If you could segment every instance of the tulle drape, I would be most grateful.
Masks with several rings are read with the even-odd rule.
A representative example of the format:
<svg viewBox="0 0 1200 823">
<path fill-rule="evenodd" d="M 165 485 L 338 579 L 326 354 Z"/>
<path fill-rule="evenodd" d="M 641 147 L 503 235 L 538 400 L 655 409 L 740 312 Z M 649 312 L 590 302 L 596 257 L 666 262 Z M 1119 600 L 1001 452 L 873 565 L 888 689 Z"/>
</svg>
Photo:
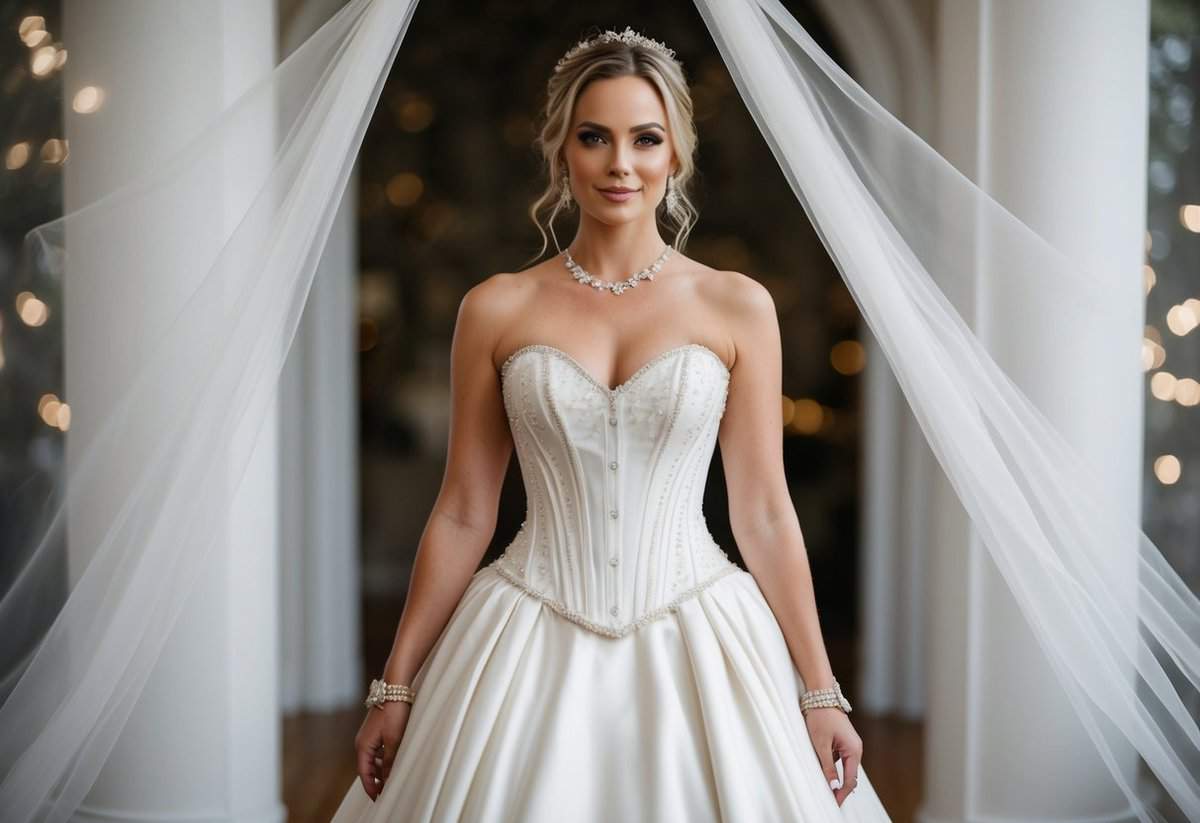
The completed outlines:
<svg viewBox="0 0 1200 823">
<path fill-rule="evenodd" d="M 1200 731 L 1184 700 L 1200 687 L 1200 604 L 1149 539 L 1095 478 L 1102 475 L 1077 454 L 1009 378 L 960 316 L 949 296 L 966 290 L 976 273 L 998 273 L 1065 313 L 1083 313 L 1101 327 L 1114 318 L 1115 306 L 1095 284 L 1106 281 L 1057 251 L 876 103 L 826 55 L 776 0 L 738 4 L 696 0 L 745 101 L 863 313 L 930 444 L 1112 775 L 1134 808 L 1141 808 L 1136 785 L 1121 765 L 1130 746 L 1138 751 L 1188 817 L 1200 817 L 1200 786 L 1190 768 L 1200 747 Z M 1136 369 L 1136 347 L 1131 344 L 1127 368 Z M 1154 810 L 1141 809 L 1141 819 L 1160 818 Z"/>
<path fill-rule="evenodd" d="M 65 289 L 87 278 L 88 263 L 66 254 L 75 238 L 123 236 L 139 217 L 204 195 L 208 176 L 240 150 L 247 129 L 265 121 L 275 124 L 271 161 L 246 171 L 239 188 L 252 193 L 225 234 L 207 246 L 129 244 L 109 250 L 105 265 L 192 272 L 196 288 L 158 323 L 144 359 L 129 364 L 130 382 L 106 393 L 111 405 L 88 410 L 100 424 L 77 449 L 27 563 L 0 601 L 0 664 L 9 692 L 0 711 L 0 816 L 6 821 L 65 820 L 77 807 L 106 760 L 217 537 L 201 525 L 224 520 L 231 509 L 229 485 L 209 482 L 217 468 L 243 470 L 288 350 L 346 179 L 415 5 L 414 0 L 351 0 L 321 29 L 173 156 L 91 204 L 29 232 L 26 259 L 63 277 Z M 1187 816 L 1200 820 L 1200 787 L 1188 768 L 1200 747 L 1200 731 L 1186 704 L 1200 684 L 1200 603 L 1134 522 L 1125 522 L 1086 464 L 998 366 L 946 296 L 982 266 L 1066 296 L 1065 309 L 1103 316 L 1111 307 L 1091 293 L 1087 271 L 1042 240 L 886 112 L 834 64 L 774 0 L 696 0 L 744 99 L 876 336 L 923 430 L 1114 779 L 1137 807 L 1134 791 L 1119 763 L 1124 749 L 1135 748 Z M 142 454 L 107 523 L 72 555 L 86 559 L 49 631 L 21 622 L 30 602 L 56 579 L 66 513 L 110 482 L 106 472 L 131 440 Z M 161 428 L 147 432 L 136 411 L 150 404 L 168 404 Z M 1126 535 L 1132 574 L 1116 574 L 1110 553 Z M 164 399 L 180 368 L 195 376 L 193 389 Z"/>
<path fill-rule="evenodd" d="M 237 481 L 247 466 L 312 283 L 312 279 L 362 139 L 416 3 L 351 0 L 309 39 L 170 157 L 147 165 L 145 175 L 27 234 L 25 260 L 62 280 L 62 289 L 87 288 L 99 271 L 155 271 L 189 279 L 196 287 L 152 325 L 139 362 L 123 365 L 130 382 L 87 394 L 97 398 L 85 414 L 98 423 L 83 442 L 67 444 L 71 462 L 57 490 L 52 516 L 24 568 L 0 601 L 0 665 L 13 688 L 0 708 L 0 819 L 62 821 L 74 813 L 105 762 L 220 532 L 210 524 L 228 522 Z M 229 162 L 270 140 L 268 162 L 239 166 L 238 188 L 249 196 L 223 202 L 228 232 L 211 240 L 188 234 L 169 244 L 147 236 L 136 242 L 95 243 L 96 238 L 128 238 L 139 224 L 156 225 L 156 214 L 212 197 L 212 181 L 228 171 Z M 20 628 L 35 599 L 56 586 L 62 546 L 81 537 L 66 533 L 66 514 L 96 498 L 111 499 L 113 476 L 133 447 L 141 457 L 107 523 L 87 533 L 87 545 L 71 547 L 74 580 L 65 604 L 31 656 L 33 627 Z M 103 266 L 71 258 L 70 249 L 89 242 L 103 250 Z"/>
</svg>

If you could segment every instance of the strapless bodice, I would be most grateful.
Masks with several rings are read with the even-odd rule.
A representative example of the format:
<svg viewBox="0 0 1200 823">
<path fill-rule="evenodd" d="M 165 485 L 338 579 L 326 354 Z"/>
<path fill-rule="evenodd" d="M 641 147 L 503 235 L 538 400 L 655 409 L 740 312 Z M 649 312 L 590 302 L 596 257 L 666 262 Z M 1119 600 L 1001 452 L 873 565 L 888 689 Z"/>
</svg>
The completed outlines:
<svg viewBox="0 0 1200 823">
<path fill-rule="evenodd" d="M 530 344 L 513 351 L 501 368 L 502 392 L 528 501 L 526 516 L 516 535 L 491 567 L 574 622 L 601 634 L 618 637 L 664 614 L 721 577 L 738 569 L 709 533 L 702 509 L 703 494 L 728 391 L 729 371 L 717 354 L 702 344 L 676 346 L 652 358 L 616 389 L 601 384 L 571 356 L 548 344 Z"/>
</svg>

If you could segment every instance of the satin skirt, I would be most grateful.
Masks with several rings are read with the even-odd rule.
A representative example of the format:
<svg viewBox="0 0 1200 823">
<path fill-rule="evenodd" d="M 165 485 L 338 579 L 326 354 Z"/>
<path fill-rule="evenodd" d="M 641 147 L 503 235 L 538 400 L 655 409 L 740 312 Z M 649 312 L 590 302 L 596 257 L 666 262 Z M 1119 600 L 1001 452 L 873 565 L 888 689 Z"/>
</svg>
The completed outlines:
<svg viewBox="0 0 1200 823">
<path fill-rule="evenodd" d="M 640 823 L 730 821 L 754 823 L 816 821 L 889 821 L 861 763 L 857 788 L 839 808 L 822 772 L 798 703 L 804 685 L 790 658 L 783 634 L 752 574 L 738 568 L 667 614 L 618 639 L 598 635 L 569 621 L 485 565 L 476 574 L 412 684 L 418 693 L 392 769 L 377 800 L 372 802 L 357 779 L 349 788 L 332 823 L 476 821 L 480 823 Z"/>
</svg>

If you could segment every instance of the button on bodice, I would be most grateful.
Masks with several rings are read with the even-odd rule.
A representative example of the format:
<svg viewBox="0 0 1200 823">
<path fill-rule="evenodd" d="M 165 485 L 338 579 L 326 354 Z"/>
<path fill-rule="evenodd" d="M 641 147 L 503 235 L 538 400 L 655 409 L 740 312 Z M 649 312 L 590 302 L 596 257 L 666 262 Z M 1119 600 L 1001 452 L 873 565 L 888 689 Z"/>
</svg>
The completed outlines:
<svg viewBox="0 0 1200 823">
<path fill-rule="evenodd" d="M 729 372 L 716 353 L 696 343 L 675 347 L 655 357 L 614 390 L 600 384 L 569 355 L 553 346 L 533 344 L 515 350 L 502 367 L 502 390 L 528 500 L 526 520 L 494 566 L 497 571 L 568 618 L 603 634 L 619 636 L 669 611 L 678 602 L 737 569 L 709 534 L 702 510 L 703 492 L 728 389 Z"/>
</svg>

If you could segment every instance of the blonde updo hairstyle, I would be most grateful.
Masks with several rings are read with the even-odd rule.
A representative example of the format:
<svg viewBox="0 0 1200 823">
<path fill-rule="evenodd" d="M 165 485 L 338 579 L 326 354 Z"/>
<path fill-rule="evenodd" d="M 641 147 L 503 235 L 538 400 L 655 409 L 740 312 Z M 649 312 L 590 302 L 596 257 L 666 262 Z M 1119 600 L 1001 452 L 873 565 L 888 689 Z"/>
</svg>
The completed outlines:
<svg viewBox="0 0 1200 823">
<path fill-rule="evenodd" d="M 657 211 L 659 218 L 675 232 L 674 249 L 682 251 L 698 214 L 688 195 L 688 185 L 696 170 L 694 158 L 697 136 L 693 118 L 693 105 L 683 68 L 679 62 L 654 48 L 613 40 L 596 44 L 571 56 L 550 77 L 547 87 L 547 101 L 534 147 L 540 149 L 548 179 L 547 186 L 530 207 L 529 213 L 543 239 L 541 250 L 531 259 L 536 260 L 546 251 L 549 241 L 543 226 L 553 235 L 553 222 L 562 209 L 560 201 L 562 187 L 569 184 L 563 173 L 565 162 L 563 147 L 568 137 L 576 102 L 588 84 L 596 80 L 628 76 L 644 77 L 657 89 L 667 114 L 668 140 L 672 140 L 678 169 L 671 184 L 678 198 L 676 209 L 667 210 L 665 196 Z M 577 206 L 573 199 L 569 208 Z"/>
</svg>

